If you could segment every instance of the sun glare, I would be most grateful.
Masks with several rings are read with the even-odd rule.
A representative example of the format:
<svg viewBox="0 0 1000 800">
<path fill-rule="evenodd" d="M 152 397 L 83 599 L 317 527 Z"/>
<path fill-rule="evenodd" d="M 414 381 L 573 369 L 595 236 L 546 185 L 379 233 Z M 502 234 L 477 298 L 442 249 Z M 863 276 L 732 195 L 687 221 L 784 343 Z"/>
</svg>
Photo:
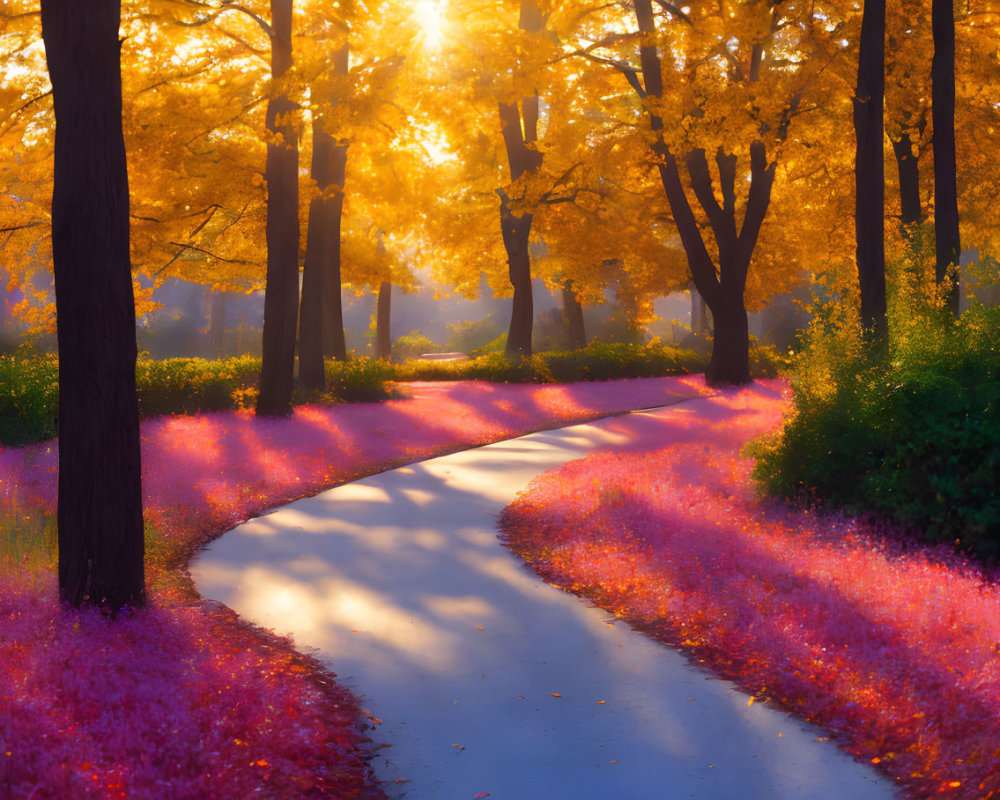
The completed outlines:
<svg viewBox="0 0 1000 800">
<path fill-rule="evenodd" d="M 432 48 L 436 48 L 440 46 L 443 37 L 441 12 L 438 3 L 433 0 L 418 0 L 415 7 L 414 16 L 421 29 L 422 36 L 425 46 Z"/>
</svg>

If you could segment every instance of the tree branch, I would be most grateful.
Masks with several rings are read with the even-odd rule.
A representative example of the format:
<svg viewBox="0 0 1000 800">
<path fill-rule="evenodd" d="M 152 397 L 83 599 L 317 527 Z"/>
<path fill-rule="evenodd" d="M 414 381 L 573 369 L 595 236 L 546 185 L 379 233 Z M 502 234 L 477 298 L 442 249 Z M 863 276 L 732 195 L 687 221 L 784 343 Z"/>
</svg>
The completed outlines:
<svg viewBox="0 0 1000 800">
<path fill-rule="evenodd" d="M 622 73 L 631 86 L 643 100 L 646 98 L 646 92 L 638 77 L 639 70 L 624 62 L 609 58 L 594 55 L 583 50 L 578 50 L 568 54 L 579 56 L 596 63 L 608 65 L 613 67 Z"/>
<path fill-rule="evenodd" d="M 693 22 L 689 16 L 679 7 L 665 0 L 654 0 L 668 13 L 680 19 L 689 25 L 693 26 Z"/>
<path fill-rule="evenodd" d="M 189 244 L 185 244 L 171 241 L 170 245 L 180 248 L 173 258 L 169 261 L 155 273 L 153 277 L 158 275 L 171 264 L 175 261 L 187 250 L 198 252 L 225 263 L 245 265 L 252 263 L 241 259 L 228 259 L 221 256 L 206 249 Z"/>
<path fill-rule="evenodd" d="M 4 135 L 11 130 L 19 117 L 32 105 L 42 99 L 52 95 L 51 89 L 27 101 L 19 108 L 11 114 L 9 124 L 5 126 L 2 132 L 0 132 L 0 136 Z"/>
<path fill-rule="evenodd" d="M 222 0 L 222 7 L 215 8 L 206 3 L 195 0 L 185 0 L 188 4 L 208 9 L 214 13 L 200 20 L 189 22 L 178 21 L 174 24 L 184 27 L 198 27 L 209 23 L 213 21 L 226 11 L 235 11 L 243 13 L 254 21 L 269 38 L 273 38 L 273 28 L 258 15 L 250 10 L 229 0 Z"/>
<path fill-rule="evenodd" d="M 43 222 L 33 222 L 25 224 L 0 228 L 0 233 L 16 232 L 17 231 L 42 226 Z"/>
</svg>

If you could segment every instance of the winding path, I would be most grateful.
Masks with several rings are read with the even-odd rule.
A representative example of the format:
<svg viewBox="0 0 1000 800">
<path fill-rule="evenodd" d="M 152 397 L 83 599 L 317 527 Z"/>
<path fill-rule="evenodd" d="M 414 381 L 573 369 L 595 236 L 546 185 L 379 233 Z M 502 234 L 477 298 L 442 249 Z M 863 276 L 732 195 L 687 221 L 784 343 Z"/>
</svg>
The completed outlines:
<svg viewBox="0 0 1000 800">
<path fill-rule="evenodd" d="M 299 501 L 240 526 L 219 539 L 191 565 L 198 591 L 262 626 L 293 635 L 298 647 L 313 650 L 382 722 L 373 735 L 390 746 L 380 751 L 373 764 L 390 797 L 511 800 L 635 800 L 651 797 L 757 800 L 872 800 L 894 796 L 890 783 L 825 741 L 821 731 L 761 704 L 748 705 L 747 696 L 691 666 L 680 654 L 608 619 L 604 612 L 542 582 L 496 540 L 496 515 L 535 475 L 585 454 L 641 441 L 658 415 L 698 413 L 698 400 L 531 435 L 397 469 Z"/>
</svg>

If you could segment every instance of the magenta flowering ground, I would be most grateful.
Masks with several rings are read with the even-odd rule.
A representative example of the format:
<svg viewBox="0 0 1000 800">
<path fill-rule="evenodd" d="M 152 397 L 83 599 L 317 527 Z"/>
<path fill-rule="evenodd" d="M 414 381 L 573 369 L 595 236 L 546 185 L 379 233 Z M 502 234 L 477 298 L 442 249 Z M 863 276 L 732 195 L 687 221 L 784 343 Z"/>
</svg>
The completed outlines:
<svg viewBox="0 0 1000 800">
<path fill-rule="evenodd" d="M 550 582 L 587 597 L 661 640 L 684 647 L 698 661 L 742 686 L 754 698 L 769 700 L 828 729 L 847 750 L 885 770 L 910 797 L 991 798 L 1000 795 L 1000 580 L 941 548 L 926 548 L 853 520 L 795 510 L 754 497 L 749 461 L 738 454 L 744 442 L 778 426 L 786 405 L 779 382 L 762 382 L 748 389 L 699 400 L 650 423 L 649 435 L 632 451 L 596 454 L 540 476 L 502 515 L 504 540 Z"/>
<path fill-rule="evenodd" d="M 567 386 L 498 385 L 473 383 L 411 385 L 411 398 L 386 403 L 299 408 L 290 419 L 265 420 L 230 412 L 148 420 L 142 428 L 151 608 L 112 623 L 94 613 L 59 609 L 52 563 L 52 512 L 55 501 L 56 443 L 0 451 L 0 792 L 9 798 L 129 798 L 135 800 L 170 798 L 384 798 L 365 763 L 365 718 L 357 702 L 315 663 L 295 652 L 289 642 L 243 624 L 228 609 L 199 600 L 186 577 L 185 564 L 198 547 L 240 521 L 266 509 L 383 468 L 535 430 L 704 393 L 697 379 L 668 378 Z"/>
</svg>

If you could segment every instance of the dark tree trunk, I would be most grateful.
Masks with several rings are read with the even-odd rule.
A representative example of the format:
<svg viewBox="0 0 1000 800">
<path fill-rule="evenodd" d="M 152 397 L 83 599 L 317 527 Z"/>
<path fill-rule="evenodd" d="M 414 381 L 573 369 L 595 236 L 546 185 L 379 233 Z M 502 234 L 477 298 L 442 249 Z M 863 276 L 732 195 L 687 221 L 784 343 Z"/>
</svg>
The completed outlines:
<svg viewBox="0 0 1000 800">
<path fill-rule="evenodd" d="M 861 321 L 866 337 L 873 341 L 883 340 L 886 330 L 886 303 L 884 237 L 884 168 L 883 139 L 885 0 L 865 0 L 860 43 L 856 93 L 854 99 L 854 123 L 856 138 L 856 254 L 861 300 Z"/>
<path fill-rule="evenodd" d="M 936 277 L 939 284 L 952 277 L 954 281 L 947 299 L 948 308 L 957 316 L 959 312 L 959 291 L 957 269 L 961 249 L 957 200 L 956 158 L 954 124 L 955 94 L 955 32 L 952 0 L 932 0 L 932 25 L 934 48 L 932 63 L 932 116 L 933 132 L 936 262 Z"/>
<path fill-rule="evenodd" d="M 900 203 L 901 212 L 900 217 L 901 232 L 905 238 L 911 238 L 915 227 L 922 221 L 922 214 L 919 178 L 919 159 L 914 150 L 909 133 L 905 133 L 897 140 L 891 140 L 898 172 Z"/>
<path fill-rule="evenodd" d="M 330 230 L 329 251 L 325 259 L 324 279 L 323 330 L 324 351 L 326 355 L 340 361 L 347 361 L 346 340 L 343 319 L 342 294 L 342 270 L 341 237 L 344 196 L 343 189 L 346 177 L 347 146 L 338 144 L 333 147 L 331 158 L 331 186 L 341 187 L 340 191 L 334 190 L 330 198 L 324 205 L 322 217 Z"/>
<path fill-rule="evenodd" d="M 214 353 L 220 358 L 224 353 L 225 335 L 226 297 L 225 292 L 217 290 L 210 292 L 209 333 Z"/>
<path fill-rule="evenodd" d="M 384 281 L 379 286 L 377 299 L 376 322 L 376 358 L 388 361 L 391 357 L 391 336 L 390 332 L 391 322 L 391 283 Z"/>
<path fill-rule="evenodd" d="M 587 343 L 582 306 L 573 288 L 571 280 L 566 280 L 562 285 L 563 312 L 567 328 L 569 344 L 570 349 L 575 350 L 585 348 Z"/>
<path fill-rule="evenodd" d="M 532 214 L 528 213 L 518 216 L 511 211 L 508 197 L 501 190 L 501 229 L 508 260 L 509 276 L 514 291 L 511 319 L 506 350 L 508 357 L 530 357 L 532 350 L 533 306 L 529 244 Z M 534 146 L 537 141 L 537 126 L 539 115 L 539 98 L 535 96 L 522 100 L 523 115 L 517 104 L 499 103 L 499 113 L 512 184 L 527 172 L 536 170 L 542 164 L 542 155 Z M 544 26 L 545 18 L 538 4 L 533 0 L 521 0 L 519 25 L 524 30 L 538 33 Z"/>
<path fill-rule="evenodd" d="M 338 144 L 332 135 L 324 129 L 322 116 L 314 116 L 312 127 L 313 141 L 311 176 L 321 194 L 310 201 L 300 312 L 299 347 L 299 379 L 306 387 L 320 391 L 325 389 L 324 354 L 342 361 L 347 359 L 341 298 L 340 239 L 346 169 L 346 146 Z M 348 75 L 348 49 L 346 45 L 334 54 L 334 69 L 337 75 Z M 332 98 L 333 103 L 339 102 L 339 98 Z"/>
<path fill-rule="evenodd" d="M 532 354 L 533 302 L 530 265 L 529 242 L 532 214 L 526 214 L 519 216 L 512 214 L 504 201 L 501 208 L 501 229 L 508 260 L 509 278 L 514 290 L 511 318 L 506 349 L 507 356 L 528 357 Z"/>
<path fill-rule="evenodd" d="M 287 121 L 297 106 L 284 94 L 269 100 L 266 115 L 267 128 L 274 138 L 268 143 L 266 164 L 267 208 L 266 230 L 267 260 L 260 391 L 256 409 L 259 415 L 275 416 L 290 414 L 294 379 L 294 364 L 299 288 L 298 262 L 299 240 L 298 204 L 298 145 L 296 127 Z M 271 0 L 271 72 L 276 81 L 292 67 L 292 0 Z"/>
<path fill-rule="evenodd" d="M 141 606 L 144 601 L 144 551 L 139 428 L 135 381 L 136 342 L 134 301 L 129 254 L 129 196 L 122 122 L 118 0 L 93 0 L 84 6 L 75 0 L 43 0 L 41 8 L 43 36 L 52 86 L 56 124 L 52 230 L 59 355 L 59 449 L 58 504 L 59 591 L 62 600 L 77 607 L 84 603 L 99 606 L 113 613 L 126 606 Z"/>
<path fill-rule="evenodd" d="M 724 299 L 722 313 L 714 314 L 715 319 L 713 346 L 709 364 L 706 373 L 706 383 L 713 385 L 741 384 L 749 382 L 749 335 L 747 314 L 741 293 Z"/>
</svg>

